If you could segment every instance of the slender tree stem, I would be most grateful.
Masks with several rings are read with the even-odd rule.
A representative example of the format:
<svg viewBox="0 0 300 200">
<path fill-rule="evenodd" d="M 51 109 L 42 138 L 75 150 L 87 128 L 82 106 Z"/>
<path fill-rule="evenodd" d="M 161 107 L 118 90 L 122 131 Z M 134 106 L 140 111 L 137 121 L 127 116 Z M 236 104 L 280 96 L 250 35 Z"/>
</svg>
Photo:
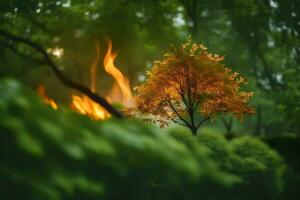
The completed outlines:
<svg viewBox="0 0 300 200">
<path fill-rule="evenodd" d="M 187 127 L 191 128 L 191 126 L 188 122 L 188 121 L 185 120 L 178 112 L 172 104 L 168 98 L 167 101 L 170 106 L 175 113 L 180 119 L 181 120 L 187 125 Z"/>
</svg>

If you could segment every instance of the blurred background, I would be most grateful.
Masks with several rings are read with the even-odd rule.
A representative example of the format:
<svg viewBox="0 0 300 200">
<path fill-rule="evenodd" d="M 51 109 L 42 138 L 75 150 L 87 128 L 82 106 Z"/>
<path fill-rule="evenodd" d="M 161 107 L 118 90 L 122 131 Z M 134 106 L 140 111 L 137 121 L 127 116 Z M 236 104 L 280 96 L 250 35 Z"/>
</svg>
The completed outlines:
<svg viewBox="0 0 300 200">
<path fill-rule="evenodd" d="M 294 0 L 135 0 L 59 0 L 55 1 L 43 0 L 0 0 L 0 29 L 28 38 L 42 45 L 53 57 L 58 66 L 70 77 L 84 85 L 89 85 L 90 78 L 89 71 L 91 65 L 96 56 L 96 43 L 100 43 L 100 58 L 99 71 L 97 75 L 97 92 L 103 96 L 109 91 L 113 83 L 112 77 L 106 74 L 102 67 L 102 61 L 107 49 L 107 41 L 109 37 L 112 41 L 113 52 L 117 52 L 116 65 L 130 81 L 132 88 L 145 80 L 146 71 L 150 69 L 154 60 L 161 59 L 164 53 L 168 52 L 171 43 L 178 44 L 184 41 L 190 35 L 195 42 L 203 43 L 213 53 L 225 55 L 225 64 L 241 74 L 249 80 L 246 90 L 252 90 L 255 94 L 251 102 L 256 109 L 256 115 L 248 117 L 241 123 L 228 116 L 219 118 L 208 125 L 225 133 L 237 133 L 259 135 L 279 135 L 289 133 L 300 134 L 299 120 L 300 116 L 300 15 L 300 0 Z M 23 45 L 10 42 L 0 36 L 0 78 L 7 77 L 13 77 L 35 90 L 38 84 L 44 84 L 50 97 L 62 104 L 69 104 L 71 91 L 62 85 L 49 68 L 39 61 L 39 55 L 33 50 Z"/>
</svg>

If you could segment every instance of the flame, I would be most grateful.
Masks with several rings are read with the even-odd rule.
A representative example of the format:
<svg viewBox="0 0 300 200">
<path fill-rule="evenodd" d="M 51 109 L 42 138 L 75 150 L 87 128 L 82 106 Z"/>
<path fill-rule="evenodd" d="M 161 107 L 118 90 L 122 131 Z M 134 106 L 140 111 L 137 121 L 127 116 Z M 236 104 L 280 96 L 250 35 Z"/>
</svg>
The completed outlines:
<svg viewBox="0 0 300 200">
<path fill-rule="evenodd" d="M 99 63 L 100 51 L 99 43 L 96 43 L 96 58 L 92 64 L 91 67 L 90 71 L 91 83 L 91 90 L 92 92 L 96 92 L 96 80 L 97 68 Z"/>
<path fill-rule="evenodd" d="M 114 64 L 114 60 L 116 59 L 117 54 L 112 52 L 112 43 L 109 39 L 108 45 L 108 49 L 104 58 L 104 62 L 103 63 L 105 71 L 112 76 L 116 80 L 111 90 L 105 98 L 109 103 L 121 103 L 126 106 L 131 105 L 132 103 L 132 94 L 130 89 L 130 85 L 128 79 L 122 74 L 120 70 L 118 70 Z M 72 95 L 72 99 L 71 108 L 78 112 L 82 114 L 87 115 L 96 120 L 101 119 L 107 119 L 111 115 L 101 106 L 93 101 L 88 97 L 84 95 L 81 96 L 77 95 Z M 97 43 L 96 50 L 96 57 L 90 68 L 90 73 L 91 83 L 90 88 L 92 92 L 96 92 L 96 82 L 97 68 L 99 64 L 100 50 L 99 43 Z"/>
<path fill-rule="evenodd" d="M 110 39 L 108 42 L 108 49 L 104 58 L 103 64 L 105 71 L 109 74 L 114 78 L 115 82 L 113 86 L 108 94 L 105 98 L 109 103 L 120 103 L 126 106 L 132 105 L 132 95 L 130 87 L 129 81 L 115 65 L 114 62 L 118 54 L 112 52 L 112 43 Z M 103 107 L 96 103 L 87 96 L 85 95 L 72 95 L 72 101 L 70 106 L 74 110 L 84 115 L 86 115 L 96 120 L 101 119 L 105 119 L 111 116 Z M 91 81 L 90 88 L 92 92 L 96 93 L 96 83 L 97 79 L 96 78 L 100 57 L 100 51 L 99 42 L 96 45 L 96 58 L 92 63 L 90 69 L 90 77 Z M 55 109 L 59 109 L 55 101 L 47 96 L 45 88 L 43 85 L 39 85 L 37 89 L 38 93 L 44 100 L 48 104 Z"/>
<path fill-rule="evenodd" d="M 112 52 L 112 43 L 110 39 L 108 42 L 108 49 L 106 54 L 104 58 L 104 62 L 103 63 L 105 71 L 109 74 L 115 79 L 116 83 L 115 83 L 111 92 L 107 98 L 110 101 L 117 102 L 121 102 L 126 105 L 131 104 L 132 96 L 128 79 L 124 77 L 122 73 L 117 68 L 114 64 L 114 61 L 117 55 L 117 54 Z M 119 88 L 120 92 L 119 93 L 117 88 Z M 122 94 L 120 98 L 120 93 Z"/>
<path fill-rule="evenodd" d="M 97 120 L 101 119 L 105 119 L 109 117 L 110 117 L 109 113 L 101 106 L 93 101 L 88 97 L 84 95 L 83 96 L 73 95 L 72 94 L 72 99 L 71 108 L 80 113 L 84 115 L 86 115 L 92 118 Z"/>
<path fill-rule="evenodd" d="M 44 85 L 38 85 L 37 90 L 38 94 L 42 97 L 45 103 L 49 105 L 54 109 L 57 110 L 58 108 L 58 107 L 55 101 L 47 96 L 46 91 Z"/>
<path fill-rule="evenodd" d="M 72 95 L 72 99 L 71 108 L 80 113 L 84 115 L 87 115 L 94 119 L 98 120 L 99 119 L 104 119 L 109 117 L 110 116 L 108 112 L 102 107 L 98 104 L 93 101 L 88 97 L 85 95 L 80 96 L 78 95 Z M 96 46 L 96 57 L 92 64 L 90 69 L 90 73 L 91 83 L 90 88 L 92 92 L 96 92 L 96 78 L 97 70 L 99 62 L 100 54 L 100 50 L 99 43 L 97 43 Z"/>
</svg>

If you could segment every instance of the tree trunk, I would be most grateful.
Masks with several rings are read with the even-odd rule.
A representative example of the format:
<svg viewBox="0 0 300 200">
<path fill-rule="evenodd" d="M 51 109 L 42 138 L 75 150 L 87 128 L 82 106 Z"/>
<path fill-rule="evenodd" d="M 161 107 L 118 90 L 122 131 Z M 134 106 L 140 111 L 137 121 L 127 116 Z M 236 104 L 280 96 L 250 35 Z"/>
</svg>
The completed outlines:
<svg viewBox="0 0 300 200">
<path fill-rule="evenodd" d="M 191 129 L 193 135 L 196 136 L 197 135 L 197 131 L 198 129 L 194 126 L 189 128 Z"/>
</svg>

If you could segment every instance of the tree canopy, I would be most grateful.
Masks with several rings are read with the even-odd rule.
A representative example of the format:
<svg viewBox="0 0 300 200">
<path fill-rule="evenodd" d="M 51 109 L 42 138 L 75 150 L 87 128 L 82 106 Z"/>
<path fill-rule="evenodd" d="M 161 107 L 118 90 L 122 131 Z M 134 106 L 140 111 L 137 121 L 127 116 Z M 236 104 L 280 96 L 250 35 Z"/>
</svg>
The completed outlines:
<svg viewBox="0 0 300 200">
<path fill-rule="evenodd" d="M 171 52 L 167 53 L 162 60 L 154 61 L 154 65 L 149 72 L 145 83 L 135 89 L 137 92 L 135 100 L 137 111 L 147 115 L 151 114 L 150 120 L 160 123 L 161 126 L 174 122 L 188 127 L 195 134 L 200 126 L 207 120 L 212 119 L 219 113 L 231 113 L 241 120 L 244 114 L 251 114 L 255 113 L 253 108 L 249 107 L 247 103 L 253 92 L 249 92 L 241 91 L 241 86 L 246 83 L 246 79 L 240 76 L 222 63 L 224 56 L 209 53 L 206 47 L 201 44 L 197 44 L 192 42 L 190 37 L 187 42 L 178 47 L 173 47 Z M 202 116 L 197 116 L 198 112 Z"/>
</svg>

